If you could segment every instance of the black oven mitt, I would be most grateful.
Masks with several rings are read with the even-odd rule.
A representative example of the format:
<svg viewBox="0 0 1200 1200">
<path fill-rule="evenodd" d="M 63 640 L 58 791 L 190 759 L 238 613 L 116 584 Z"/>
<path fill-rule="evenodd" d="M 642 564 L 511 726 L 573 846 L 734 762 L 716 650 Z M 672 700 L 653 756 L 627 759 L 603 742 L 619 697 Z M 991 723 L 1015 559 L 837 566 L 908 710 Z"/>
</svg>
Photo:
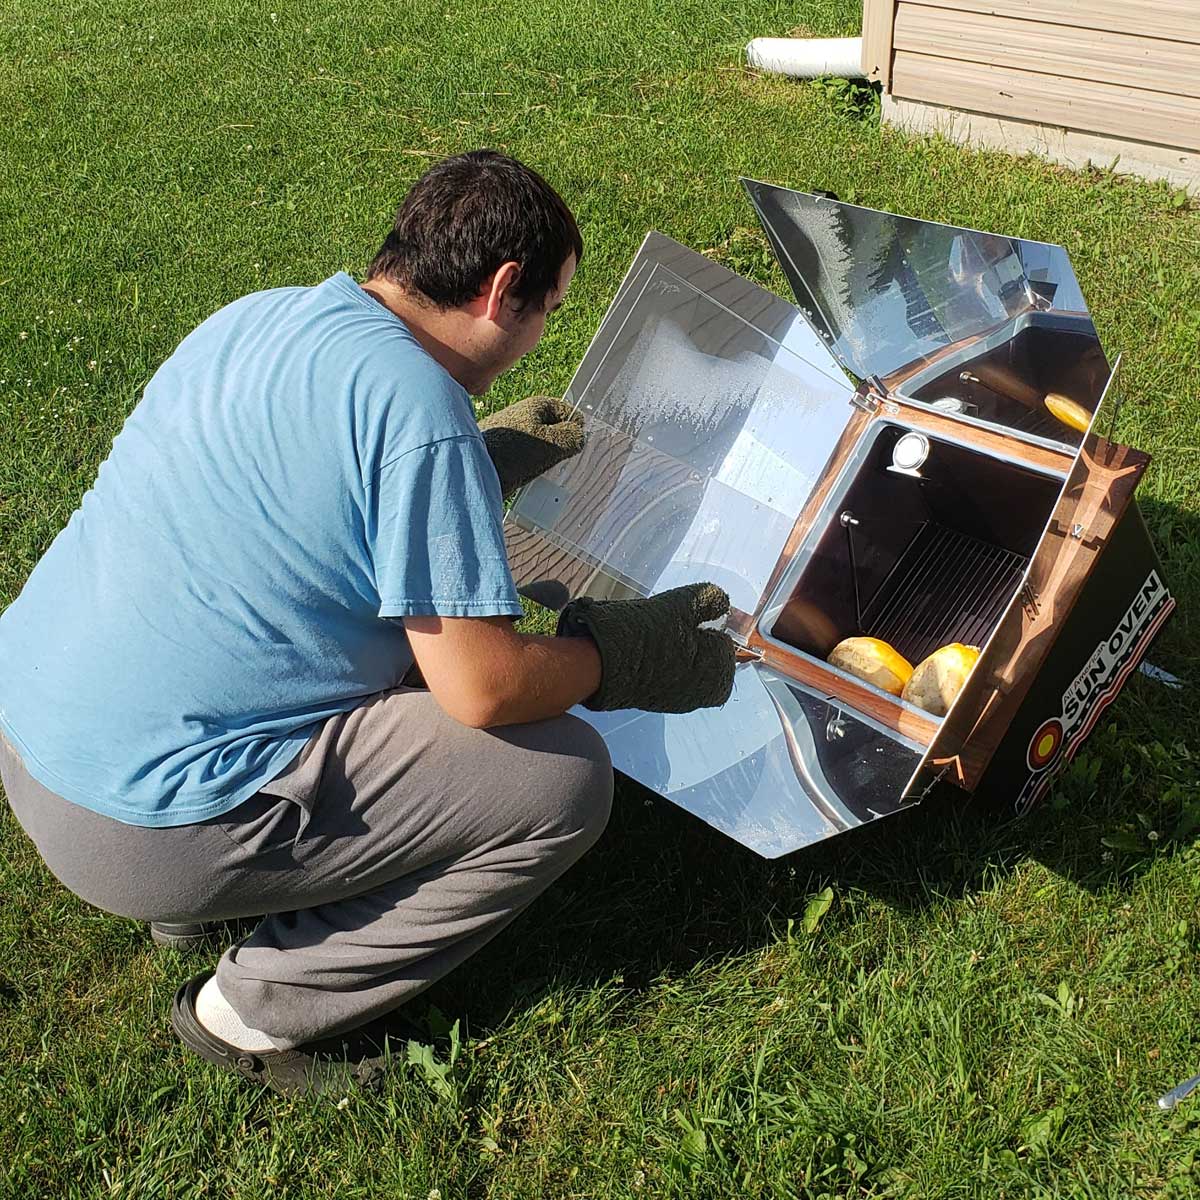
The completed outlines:
<svg viewBox="0 0 1200 1200">
<path fill-rule="evenodd" d="M 725 704 L 732 691 L 736 653 L 732 640 L 722 631 L 698 628 L 701 623 L 719 619 L 729 612 L 729 595 L 711 582 L 675 588 L 646 599 L 598 600 L 584 597 L 569 602 L 560 614 L 558 636 L 590 636 L 599 649 L 602 666 L 601 686 L 584 706 L 597 711 L 633 708 L 647 711 L 680 713 Z"/>
<path fill-rule="evenodd" d="M 530 397 L 507 407 L 480 422 L 483 438 L 500 480 L 502 494 L 506 497 L 549 469 L 580 452 L 584 443 L 583 420 L 566 401 L 547 397 Z"/>
</svg>

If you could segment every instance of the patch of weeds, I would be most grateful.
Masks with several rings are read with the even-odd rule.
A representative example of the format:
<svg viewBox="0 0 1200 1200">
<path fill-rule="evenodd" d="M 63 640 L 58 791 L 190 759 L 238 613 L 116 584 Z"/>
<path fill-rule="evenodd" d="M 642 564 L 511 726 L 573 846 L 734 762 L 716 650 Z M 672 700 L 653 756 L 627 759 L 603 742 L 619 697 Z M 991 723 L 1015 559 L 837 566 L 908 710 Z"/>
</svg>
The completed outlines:
<svg viewBox="0 0 1200 1200">
<path fill-rule="evenodd" d="M 1097 793 L 1104 763 L 1103 758 L 1084 750 L 1064 769 L 1056 783 L 1049 802 L 1052 809 L 1062 811 L 1081 806 L 1093 800 Z M 1122 778 L 1122 784 L 1127 786 L 1130 780 Z"/>
<path fill-rule="evenodd" d="M 869 1151 L 855 1132 L 843 1131 L 819 1131 L 813 1141 L 811 1154 L 802 1177 L 812 1193 L 827 1200 L 846 1195 L 850 1189 L 860 1194 L 885 1174 L 872 1159 Z"/>
<path fill-rule="evenodd" d="M 1172 192 L 1169 204 L 1172 210 L 1177 211 L 1183 211 L 1194 207 L 1194 203 L 1192 198 L 1185 188 L 1178 188 Z"/>
<path fill-rule="evenodd" d="M 1043 993 L 1037 993 L 1035 997 L 1037 1001 L 1053 1011 L 1064 1021 L 1073 1019 L 1077 1016 L 1082 1005 L 1082 999 L 1073 992 L 1068 980 L 1061 980 L 1054 995 Z"/>
<path fill-rule="evenodd" d="M 879 121 L 881 88 L 875 83 L 832 76 L 822 76 L 811 80 L 810 87 L 821 97 L 828 108 L 836 115 L 848 119 L 864 121 Z"/>
<path fill-rule="evenodd" d="M 1136 824 L 1127 822 L 1104 835 L 1101 839 L 1101 844 L 1110 850 L 1135 858 L 1146 857 L 1153 848 L 1153 843 L 1159 839 L 1158 831 L 1148 828 L 1148 819 L 1145 814 L 1138 813 Z"/>
<path fill-rule="evenodd" d="M 706 256 L 721 264 L 734 273 L 750 279 L 763 280 L 775 265 L 775 259 L 765 235 L 759 230 L 738 226 L 724 240 L 703 251 Z"/>
<path fill-rule="evenodd" d="M 409 1039 L 407 1045 L 407 1061 L 439 1099 L 458 1107 L 460 1099 L 460 1082 L 456 1076 L 454 1069 L 460 1057 L 461 1045 L 459 1022 L 455 1021 L 449 1031 L 449 1052 L 445 1062 L 438 1059 L 432 1046 Z"/>
<path fill-rule="evenodd" d="M 1194 960 L 1196 949 L 1195 931 L 1188 919 L 1179 920 L 1172 928 L 1164 947 L 1164 955 L 1161 969 L 1164 976 L 1169 978 L 1177 975 Z"/>
<path fill-rule="evenodd" d="M 1176 1110 L 1162 1122 L 1147 1122 L 1141 1143 L 1126 1150 L 1122 1155 L 1131 1170 L 1135 1186 L 1142 1189 L 1138 1194 L 1146 1194 L 1153 1188 L 1153 1194 L 1171 1199 L 1195 1196 L 1200 1185 L 1200 1107 L 1189 1102 Z"/>
</svg>

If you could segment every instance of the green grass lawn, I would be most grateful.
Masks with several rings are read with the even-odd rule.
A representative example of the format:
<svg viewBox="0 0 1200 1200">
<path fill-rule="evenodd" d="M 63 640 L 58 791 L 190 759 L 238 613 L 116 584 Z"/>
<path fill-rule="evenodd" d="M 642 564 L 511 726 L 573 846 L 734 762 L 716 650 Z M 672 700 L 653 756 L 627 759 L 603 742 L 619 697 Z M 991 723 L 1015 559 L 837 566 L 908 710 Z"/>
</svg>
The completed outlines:
<svg viewBox="0 0 1200 1200">
<path fill-rule="evenodd" d="M 1181 608 L 1151 657 L 1193 683 L 1181 694 L 1135 678 L 1043 810 L 1016 826 L 970 811 L 925 807 L 778 862 L 764 863 L 634 786 L 621 786 L 612 824 L 598 848 L 502 937 L 427 997 L 434 1065 L 400 1067 L 382 1095 L 296 1103 L 248 1088 L 183 1055 L 166 1024 L 171 991 L 207 959 L 152 950 L 144 928 L 86 908 L 49 877 L 6 809 L 0 810 L 0 1193 L 5 1197 L 632 1197 L 1180 1197 L 1200 1194 L 1200 1097 L 1163 1116 L 1153 1098 L 1200 1067 L 1200 700 L 1200 269 L 1200 214 L 1168 188 L 906 139 L 843 112 L 837 94 L 744 71 L 741 47 L 754 34 L 855 32 L 854 0 L 721 0 L 406 4 L 223 0 L 5 0 L 0 36 L 0 603 L 7 603 L 78 501 L 153 369 L 204 315 L 247 291 L 362 269 L 408 183 L 436 156 L 480 145 L 500 146 L 541 168 L 577 209 L 589 249 L 570 299 L 538 351 L 495 388 L 490 404 L 564 387 L 643 233 L 653 226 L 784 292 L 735 179 L 739 172 L 880 207 L 1066 245 L 1109 351 L 1125 350 L 1126 405 L 1119 434 L 1156 456 L 1140 495 Z M 812 898 L 829 887 L 833 902 L 822 920 L 804 921 Z"/>
</svg>

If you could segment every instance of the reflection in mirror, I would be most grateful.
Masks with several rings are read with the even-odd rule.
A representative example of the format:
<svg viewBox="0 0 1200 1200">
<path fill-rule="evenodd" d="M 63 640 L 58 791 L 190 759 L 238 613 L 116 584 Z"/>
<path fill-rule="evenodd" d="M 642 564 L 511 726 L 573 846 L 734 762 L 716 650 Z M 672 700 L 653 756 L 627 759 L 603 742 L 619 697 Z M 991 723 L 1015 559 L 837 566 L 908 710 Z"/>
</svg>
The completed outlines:
<svg viewBox="0 0 1200 1200">
<path fill-rule="evenodd" d="M 745 663 L 736 669 L 733 698 L 724 707 L 680 714 L 576 712 L 603 734 L 615 767 L 755 852 L 771 859 L 901 809 L 900 793 L 919 762 L 918 748 L 761 665 Z"/>
<path fill-rule="evenodd" d="M 744 184 L 803 311 L 856 382 L 876 378 L 889 393 L 932 405 L 958 418 L 1002 426 L 1030 438 L 1073 446 L 1079 444 L 1108 376 L 1108 366 L 1067 255 L 1061 247 L 903 217 L 744 179 Z"/>
</svg>

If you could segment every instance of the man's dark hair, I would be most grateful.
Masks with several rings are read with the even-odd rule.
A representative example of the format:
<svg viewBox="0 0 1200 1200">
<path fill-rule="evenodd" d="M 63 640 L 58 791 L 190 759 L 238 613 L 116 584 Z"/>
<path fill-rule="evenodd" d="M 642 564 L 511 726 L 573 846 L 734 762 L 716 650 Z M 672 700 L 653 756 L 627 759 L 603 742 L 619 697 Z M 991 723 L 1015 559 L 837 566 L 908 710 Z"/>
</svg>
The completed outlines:
<svg viewBox="0 0 1200 1200">
<path fill-rule="evenodd" d="M 584 246 L 576 221 L 562 199 L 539 174 L 520 162 L 497 151 L 482 149 L 444 159 L 421 176 L 409 191 L 395 217 L 394 226 L 368 268 L 368 279 L 382 277 L 424 296 L 440 309 L 462 306 L 480 294 L 484 281 L 505 262 L 516 261 L 522 272 L 511 293 L 519 301 L 543 306 L 570 254 L 581 260 Z"/>
</svg>

